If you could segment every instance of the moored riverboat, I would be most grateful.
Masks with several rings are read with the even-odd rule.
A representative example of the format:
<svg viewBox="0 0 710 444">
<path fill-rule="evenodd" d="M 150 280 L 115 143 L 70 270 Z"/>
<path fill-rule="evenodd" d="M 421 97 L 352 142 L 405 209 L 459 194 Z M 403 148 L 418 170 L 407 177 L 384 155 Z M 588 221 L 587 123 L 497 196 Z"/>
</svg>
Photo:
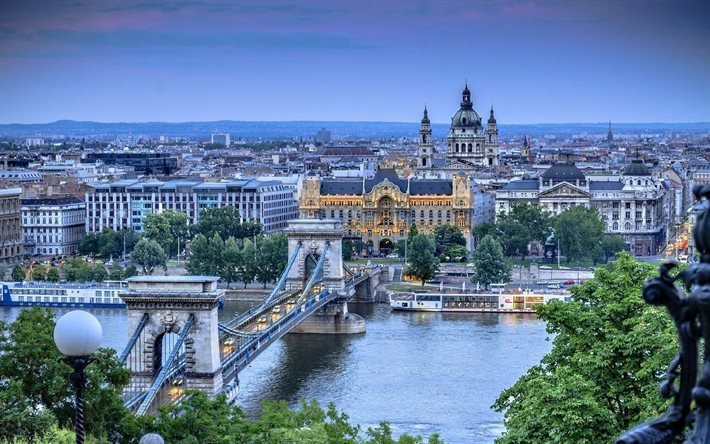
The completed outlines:
<svg viewBox="0 0 710 444">
<path fill-rule="evenodd" d="M 467 294 L 457 294 L 407 293 L 392 293 L 390 297 L 390 305 L 393 310 L 415 311 L 452 312 L 483 312 L 506 313 L 535 313 L 535 309 L 540 305 L 548 303 L 553 300 L 557 300 L 565 302 L 570 299 L 568 294 L 539 294 L 535 293 L 515 294 L 483 294 L 479 293 Z"/>
<path fill-rule="evenodd" d="M 107 281 L 103 283 L 63 284 L 43 282 L 2 282 L 2 297 L 0 301 L 0 306 L 36 306 L 59 307 L 122 308 L 126 305 L 118 295 L 127 288 L 127 283 L 123 281 Z"/>
</svg>

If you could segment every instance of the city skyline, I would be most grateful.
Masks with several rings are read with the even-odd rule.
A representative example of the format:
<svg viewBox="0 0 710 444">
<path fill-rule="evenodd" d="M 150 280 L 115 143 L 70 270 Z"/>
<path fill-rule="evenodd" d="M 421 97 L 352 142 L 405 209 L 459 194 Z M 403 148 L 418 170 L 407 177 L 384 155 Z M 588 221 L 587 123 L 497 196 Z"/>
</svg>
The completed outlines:
<svg viewBox="0 0 710 444">
<path fill-rule="evenodd" d="M 13 1 L 0 6 L 0 85 L 6 106 L 0 107 L 0 123 L 38 123 L 64 119 L 112 122 L 244 120 L 249 121 L 418 121 L 426 102 L 433 123 L 447 123 L 457 108 L 465 80 L 469 84 L 475 109 L 485 119 L 492 104 L 500 124 L 596 122 L 710 122 L 710 47 L 710 30 L 704 23 L 710 15 L 710 3 L 695 0 L 644 2 L 530 1 L 352 2 L 304 2 L 275 0 L 256 3 L 192 1 L 152 2 L 51 3 Z"/>
</svg>

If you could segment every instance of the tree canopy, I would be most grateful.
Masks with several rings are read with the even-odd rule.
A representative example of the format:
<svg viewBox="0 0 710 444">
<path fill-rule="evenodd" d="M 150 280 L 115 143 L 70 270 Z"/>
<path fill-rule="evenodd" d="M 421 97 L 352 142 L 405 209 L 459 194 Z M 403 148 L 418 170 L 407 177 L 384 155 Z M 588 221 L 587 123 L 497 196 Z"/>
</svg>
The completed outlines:
<svg viewBox="0 0 710 444">
<path fill-rule="evenodd" d="M 591 258 L 598 252 L 604 235 L 604 222 L 602 221 L 596 208 L 590 208 L 580 205 L 575 205 L 567 209 L 558 215 L 555 221 L 555 234 L 559 239 L 561 250 L 560 254 L 564 255 L 567 261 Z"/>
<path fill-rule="evenodd" d="M 511 281 L 511 269 L 504 256 L 502 248 L 498 239 L 490 235 L 486 235 L 480 242 L 476 250 L 473 255 L 474 271 L 471 281 L 479 283 L 486 287 L 492 283 L 505 283 Z"/>
<path fill-rule="evenodd" d="M 466 240 L 461 229 L 454 225 L 448 224 L 444 224 L 436 227 L 433 232 L 435 245 L 435 255 L 440 258 L 447 255 L 446 254 L 449 248 L 456 245 L 466 246 Z M 416 235 L 412 237 L 412 242 L 416 236 Z"/>
<path fill-rule="evenodd" d="M 534 442 L 557 443 L 589 443 L 612 442 L 622 431 L 656 416 L 665 409 L 667 402 L 660 397 L 658 387 L 668 364 L 677 352 L 677 342 L 673 321 L 663 308 L 646 305 L 641 295 L 642 283 L 657 272 L 653 266 L 636 260 L 623 253 L 615 262 L 606 267 L 597 268 L 594 279 L 572 289 L 572 301 L 564 303 L 553 301 L 538 308 L 539 317 L 547 322 L 547 331 L 554 336 L 552 350 L 511 387 L 501 393 L 493 407 L 504 414 L 505 432 L 496 444 L 518 444 Z"/>
<path fill-rule="evenodd" d="M 438 270 L 439 266 L 439 261 L 435 255 L 435 246 L 431 237 L 423 234 L 414 236 L 408 252 L 409 256 L 408 258 L 409 264 L 404 273 L 421 280 L 423 286 L 425 281 L 433 278 Z"/>
<path fill-rule="evenodd" d="M 147 216 L 144 223 L 144 238 L 157 242 L 163 249 L 166 254 L 170 257 L 173 253 L 179 254 L 178 248 L 182 251 L 189 234 L 189 225 L 187 215 L 183 212 L 175 212 L 171 210 L 167 210 L 160 213 L 152 213 Z"/>
<path fill-rule="evenodd" d="M 199 222 L 194 228 L 195 233 L 199 233 L 210 239 L 217 233 L 223 240 L 232 237 L 236 240 L 247 238 L 252 238 L 262 234 L 262 228 L 260 224 L 255 222 L 240 222 L 242 219 L 239 209 L 233 206 L 225 206 L 218 208 L 212 208 L 204 209 L 200 214 Z"/>
<path fill-rule="evenodd" d="M 167 256 L 160 244 L 154 240 L 142 239 L 136 246 L 132 254 L 132 260 L 143 268 L 144 275 L 151 275 L 156 266 L 165 266 L 167 262 Z"/>
</svg>

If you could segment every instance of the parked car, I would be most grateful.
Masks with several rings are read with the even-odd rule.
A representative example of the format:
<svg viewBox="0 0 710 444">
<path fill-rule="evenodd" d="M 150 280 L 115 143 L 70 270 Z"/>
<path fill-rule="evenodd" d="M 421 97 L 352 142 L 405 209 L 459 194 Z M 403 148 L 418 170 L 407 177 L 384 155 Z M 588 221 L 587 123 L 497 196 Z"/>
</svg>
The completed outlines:
<svg viewBox="0 0 710 444">
<path fill-rule="evenodd" d="M 546 288 L 551 289 L 559 289 L 561 288 L 559 284 L 550 284 L 546 286 L 548 287 Z"/>
<path fill-rule="evenodd" d="M 551 266 L 543 265 L 538 268 L 543 269 L 552 269 L 552 267 Z"/>
<path fill-rule="evenodd" d="M 399 254 L 397 253 L 391 253 L 386 256 L 388 258 L 396 259 L 394 258 L 399 258 Z"/>
</svg>

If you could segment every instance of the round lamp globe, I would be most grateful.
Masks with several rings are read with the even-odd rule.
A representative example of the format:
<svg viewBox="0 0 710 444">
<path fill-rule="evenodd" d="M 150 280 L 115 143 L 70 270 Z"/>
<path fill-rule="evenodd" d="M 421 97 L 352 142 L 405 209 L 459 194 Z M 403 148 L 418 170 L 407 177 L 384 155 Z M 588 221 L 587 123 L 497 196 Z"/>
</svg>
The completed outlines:
<svg viewBox="0 0 710 444">
<path fill-rule="evenodd" d="M 80 310 L 76 310 L 67 313 L 60 318 L 56 323 L 54 331 L 54 340 L 56 345 L 60 352 L 66 356 L 89 356 L 97 350 L 102 340 L 102 328 L 100 323 L 94 316 L 87 312 Z"/>
</svg>

